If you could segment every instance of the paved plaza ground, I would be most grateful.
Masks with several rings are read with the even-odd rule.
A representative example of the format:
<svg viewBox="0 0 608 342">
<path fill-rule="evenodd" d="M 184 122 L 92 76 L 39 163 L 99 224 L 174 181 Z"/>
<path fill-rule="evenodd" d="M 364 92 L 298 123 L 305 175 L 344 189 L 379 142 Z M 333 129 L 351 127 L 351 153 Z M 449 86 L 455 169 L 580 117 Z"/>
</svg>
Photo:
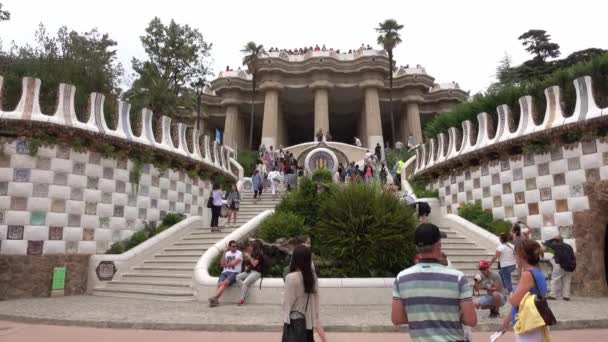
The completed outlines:
<svg viewBox="0 0 608 342">
<path fill-rule="evenodd" d="M 204 342 L 208 341 L 237 342 L 257 342 L 280 341 L 280 332 L 211 332 L 140 330 L 134 329 L 114 329 L 37 325 L 0 321 L 0 342 L 28 342 L 32 341 L 59 342 L 104 342 L 108 341 L 117 342 L 135 342 L 139 341 L 154 342 L 168 341 L 179 342 Z M 338 333 L 334 332 L 327 335 L 329 342 L 364 342 L 372 341 L 395 342 L 411 341 L 406 333 Z M 552 336 L 554 342 L 567 342 L 576 340 L 585 341 L 600 341 L 605 339 L 608 334 L 608 330 L 589 330 L 553 331 Z M 488 341 L 490 333 L 475 333 L 473 341 Z M 505 341 L 513 341 L 513 334 L 509 333 L 500 340 Z"/>
<path fill-rule="evenodd" d="M 225 303 L 211 310 L 205 302 L 170 302 L 95 296 L 73 296 L 67 297 L 9 300 L 0 302 L 0 320 L 45 324 L 74 325 L 78 326 L 145 329 L 182 330 L 277 332 L 281 330 L 280 305 L 248 305 L 241 307 L 231 303 Z M 384 306 L 378 305 L 352 306 L 324 305 L 321 309 L 321 318 L 328 332 L 395 332 L 400 330 L 390 323 L 390 304 Z M 551 302 L 551 306 L 559 322 L 555 329 L 608 328 L 608 298 L 574 298 L 571 302 L 557 301 Z M 479 313 L 480 322 L 477 331 L 492 331 L 499 328 L 500 319 L 488 319 L 486 311 Z M 507 308 L 502 308 L 501 313 L 506 313 Z"/>
</svg>

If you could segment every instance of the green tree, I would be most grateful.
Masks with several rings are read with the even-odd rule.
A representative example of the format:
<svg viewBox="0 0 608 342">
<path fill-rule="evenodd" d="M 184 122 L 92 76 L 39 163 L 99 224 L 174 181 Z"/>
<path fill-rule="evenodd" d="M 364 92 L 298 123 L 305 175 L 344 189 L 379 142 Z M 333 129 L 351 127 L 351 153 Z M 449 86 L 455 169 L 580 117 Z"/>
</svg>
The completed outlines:
<svg viewBox="0 0 608 342">
<path fill-rule="evenodd" d="M 396 20 L 392 19 L 388 19 L 378 25 L 380 26 L 375 29 L 380 33 L 377 39 L 377 43 L 382 46 L 387 52 L 389 59 L 389 96 L 390 120 L 392 139 L 392 144 L 394 145 L 396 137 L 393 111 L 392 98 L 393 74 L 394 65 L 393 58 L 393 49 L 402 42 L 399 32 L 404 26 L 398 24 Z"/>
<path fill-rule="evenodd" d="M 125 97 L 133 101 L 133 107 L 137 110 L 144 106 L 152 106 L 157 118 L 161 115 L 173 116 L 180 111 L 185 112 L 193 110 L 195 101 L 185 98 L 193 94 L 188 87 L 211 73 L 207 63 L 212 44 L 206 42 L 198 29 L 192 28 L 188 25 L 179 25 L 173 19 L 168 25 L 164 25 L 159 17 L 155 17 L 145 30 L 146 34 L 140 37 L 144 49 L 148 56 L 148 60 L 144 61 L 133 58 L 132 65 L 137 78 L 133 83 L 132 88 L 127 92 Z"/>
<path fill-rule="evenodd" d="M 249 148 L 253 150 L 253 134 L 254 112 L 254 107 L 255 95 L 257 83 L 257 64 L 258 60 L 261 56 L 265 54 L 264 49 L 262 44 L 258 45 L 255 42 L 251 41 L 244 46 L 244 48 L 240 51 L 245 54 L 242 61 L 243 65 L 247 67 L 249 72 L 252 76 L 251 101 L 250 126 L 249 143 Z"/>
<path fill-rule="evenodd" d="M 3 5 L 4 4 L 0 3 L 0 21 L 3 21 L 10 20 L 10 12 L 6 11 L 7 10 L 2 10 Z"/>
<path fill-rule="evenodd" d="M 534 60 L 541 62 L 545 62 L 547 58 L 557 58 L 561 54 L 559 50 L 560 48 L 559 44 L 551 42 L 550 36 L 545 30 L 531 29 L 521 35 L 518 39 L 522 41 L 522 45 L 526 47 L 526 50 L 531 54 L 535 55 Z"/>
</svg>

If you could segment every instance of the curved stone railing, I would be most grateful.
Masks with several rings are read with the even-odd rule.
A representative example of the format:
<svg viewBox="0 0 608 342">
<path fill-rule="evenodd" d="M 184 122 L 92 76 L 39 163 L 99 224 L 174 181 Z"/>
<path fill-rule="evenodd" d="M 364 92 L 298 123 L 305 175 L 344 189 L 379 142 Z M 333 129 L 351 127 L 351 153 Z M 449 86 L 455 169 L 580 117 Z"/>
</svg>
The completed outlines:
<svg viewBox="0 0 608 342">
<path fill-rule="evenodd" d="M 416 150 L 416 167 L 415 174 L 425 173 L 456 160 L 462 160 L 462 157 L 473 157 L 489 152 L 500 145 L 522 140 L 537 138 L 549 130 L 558 129 L 567 129 L 573 125 L 585 124 L 588 120 L 602 120 L 608 117 L 608 108 L 599 108 L 595 101 L 592 90 L 592 80 L 590 76 L 582 76 L 573 81 L 576 92 L 576 103 L 574 111 L 571 115 L 567 116 L 562 106 L 562 100 L 559 86 L 548 87 L 544 92 L 547 105 L 541 120 L 540 115 L 534 111 L 534 102 L 532 96 L 524 96 L 519 99 L 520 117 L 517 127 L 515 127 L 513 113 L 509 105 L 501 105 L 497 107 L 498 124 L 494 125 L 492 118 L 489 114 L 484 112 L 477 115 L 477 123 L 476 127 L 470 120 L 463 121 L 461 129 L 454 127 L 448 128 L 448 138 L 443 132 L 437 136 L 437 140 L 431 139 L 426 143 L 419 146 Z"/>
<path fill-rule="evenodd" d="M 291 62 L 303 61 L 310 58 L 325 57 L 331 57 L 338 60 L 345 61 L 351 61 L 361 57 L 368 56 L 387 56 L 386 51 L 384 50 L 373 50 L 363 49 L 361 50 L 356 50 L 351 53 L 338 53 L 332 50 L 318 51 L 309 51 L 305 54 L 291 55 L 283 51 L 279 52 L 267 52 L 265 57 L 264 55 L 259 59 L 268 58 L 281 58 Z"/>
<path fill-rule="evenodd" d="M 0 120 L 16 120 L 47 123 L 104 135 L 127 142 L 136 143 L 175 154 L 206 164 L 231 178 L 243 177 L 242 175 L 233 173 L 228 165 L 237 165 L 237 170 L 240 166 L 235 160 L 233 150 L 221 145 L 215 141 L 209 147 L 209 137 L 205 135 L 203 148 L 199 145 L 201 134 L 196 126 L 192 131 L 192 144 L 190 145 L 186 136 L 187 126 L 182 123 L 177 123 L 177 147 L 173 142 L 171 134 L 171 118 L 162 115 L 161 122 L 161 134 L 160 141 L 155 137 L 152 124 L 153 120 L 153 112 L 144 108 L 141 113 L 141 135 L 134 134 L 130 122 L 130 103 L 121 100 L 118 105 L 118 121 L 116 129 L 111 129 L 105 119 L 103 107 L 105 96 L 98 93 L 91 93 L 89 100 L 89 114 L 86 122 L 79 121 L 76 115 L 74 101 L 76 89 L 74 85 L 60 83 L 58 91 L 58 99 L 57 110 L 52 115 L 42 113 L 39 102 L 41 82 L 38 78 L 24 77 L 22 83 L 22 91 L 20 100 L 14 111 L 3 111 L 0 107 Z M 2 89 L 3 79 L 0 75 L 0 92 Z"/>
</svg>

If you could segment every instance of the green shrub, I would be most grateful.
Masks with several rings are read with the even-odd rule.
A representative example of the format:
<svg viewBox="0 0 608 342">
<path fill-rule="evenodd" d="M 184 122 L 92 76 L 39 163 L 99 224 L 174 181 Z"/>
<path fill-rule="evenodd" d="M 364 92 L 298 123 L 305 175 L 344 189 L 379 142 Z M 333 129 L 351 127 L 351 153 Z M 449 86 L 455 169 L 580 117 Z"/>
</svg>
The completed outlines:
<svg viewBox="0 0 608 342">
<path fill-rule="evenodd" d="M 314 182 L 321 183 L 332 183 L 333 181 L 332 173 L 329 170 L 322 168 L 314 171 L 311 178 Z"/>
<path fill-rule="evenodd" d="M 409 160 L 415 154 L 415 150 L 409 150 L 404 147 L 400 149 L 389 149 L 385 150 L 386 166 L 388 170 L 392 170 L 393 166 L 400 160 L 405 161 Z"/>
<path fill-rule="evenodd" d="M 105 253 L 110 254 L 121 254 L 142 243 L 153 236 L 181 221 L 186 217 L 184 214 L 171 212 L 167 214 L 156 228 L 148 224 L 143 229 L 136 232 L 128 239 L 122 241 L 118 241 L 111 245 L 110 249 Z"/>
<path fill-rule="evenodd" d="M 411 264 L 415 251 L 413 240 L 414 227 L 416 223 L 412 209 L 405 206 L 393 195 L 385 192 L 377 185 L 351 184 L 329 194 L 321 201 L 318 221 L 314 227 L 312 237 L 313 250 L 326 260 L 333 260 L 336 274 L 348 277 L 373 277 L 394 276 L 400 271 Z"/>
<path fill-rule="evenodd" d="M 417 198 L 438 198 L 439 196 L 438 191 L 430 191 L 426 190 L 427 182 L 426 180 L 419 178 L 412 178 L 408 180 L 408 181 L 413 190 L 413 191 Z"/>
<path fill-rule="evenodd" d="M 220 275 L 222 271 L 222 267 L 220 265 L 220 261 L 219 263 L 222 254 L 226 252 L 225 251 L 221 251 L 221 253 L 216 256 L 212 261 L 210 266 L 208 269 L 209 274 L 216 277 Z"/>
<path fill-rule="evenodd" d="M 458 210 L 458 214 L 465 219 L 481 227 L 494 234 L 498 235 L 505 232 L 509 232 L 511 228 L 511 224 L 509 221 L 501 220 L 494 220 L 491 211 L 482 209 L 481 205 L 477 203 L 467 203 L 461 205 Z"/>
<path fill-rule="evenodd" d="M 135 232 L 127 241 L 125 245 L 125 251 L 127 251 L 136 246 L 142 243 L 148 239 L 148 236 L 146 232 L 142 230 Z"/>
<path fill-rule="evenodd" d="M 283 197 L 283 198 L 276 208 L 276 212 L 291 212 L 304 218 L 304 224 L 309 227 L 312 227 L 317 221 L 320 202 L 330 193 L 337 190 L 337 184 L 325 184 L 322 188 L 325 190 L 320 193 L 318 184 L 310 179 L 305 177 L 301 181 L 297 190 Z"/>
<path fill-rule="evenodd" d="M 238 163 L 243 167 L 245 177 L 248 177 L 252 175 L 255 169 L 256 164 L 255 164 L 258 157 L 258 151 L 254 150 L 244 149 L 239 149 L 237 159 Z"/>
<path fill-rule="evenodd" d="M 304 227 L 304 218 L 296 214 L 289 212 L 279 212 L 274 213 L 266 218 L 259 226 L 256 234 L 258 238 L 268 242 L 274 242 L 280 238 L 287 238 L 306 235 L 306 231 Z"/>
<path fill-rule="evenodd" d="M 106 251 L 106 254 L 121 254 L 125 252 L 125 247 L 123 241 L 117 241 L 111 245 L 110 249 Z"/>
</svg>

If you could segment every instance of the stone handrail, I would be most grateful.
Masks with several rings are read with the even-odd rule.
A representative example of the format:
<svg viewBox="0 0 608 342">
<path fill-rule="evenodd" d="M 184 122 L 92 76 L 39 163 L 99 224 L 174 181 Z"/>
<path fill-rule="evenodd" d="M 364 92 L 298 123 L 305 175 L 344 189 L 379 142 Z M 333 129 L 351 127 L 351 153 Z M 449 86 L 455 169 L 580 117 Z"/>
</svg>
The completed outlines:
<svg viewBox="0 0 608 342">
<path fill-rule="evenodd" d="M 570 126 L 585 123 L 590 120 L 597 120 L 608 119 L 608 108 L 598 108 L 593 95 L 592 78 L 588 76 L 582 76 L 573 81 L 576 92 L 576 105 L 572 115 L 567 116 L 562 105 L 562 100 L 559 87 L 555 85 L 544 90 L 547 106 L 541 120 L 535 120 L 534 104 L 532 96 L 524 96 L 519 99 L 520 113 L 520 120 L 515 128 L 513 114 L 508 105 L 497 106 L 498 122 L 495 127 L 492 118 L 488 113 L 481 113 L 477 115 L 478 124 L 474 125 L 469 119 L 462 122 L 462 130 L 455 127 L 449 128 L 447 140 L 445 134 L 441 133 L 437 136 L 437 140 L 432 139 L 416 148 L 416 167 L 415 174 L 430 172 L 438 167 L 447 165 L 449 162 L 483 154 L 490 151 L 498 145 L 534 137 L 554 129 L 566 129 Z M 540 125 L 535 123 L 541 121 Z"/>
<path fill-rule="evenodd" d="M 0 120 L 19 120 L 46 123 L 103 135 L 127 142 L 140 144 L 182 156 L 197 162 L 203 163 L 232 178 L 243 177 L 233 173 L 227 163 L 240 166 L 233 157 L 235 152 L 215 141 L 209 147 L 209 136 L 205 135 L 203 145 L 199 145 L 201 134 L 196 126 L 192 131 L 192 146 L 186 137 L 187 126 L 182 123 L 177 123 L 178 142 L 176 147 L 171 136 L 171 117 L 161 116 L 161 133 L 160 142 L 154 134 L 152 123 L 154 114 L 146 108 L 142 109 L 141 116 L 141 133 L 138 137 L 133 132 L 130 121 L 130 103 L 121 100 L 118 105 L 118 121 L 116 129 L 111 129 L 107 124 L 104 113 L 104 104 L 105 96 L 99 93 L 91 93 L 89 99 L 89 113 L 87 122 L 80 122 L 76 115 L 74 101 L 76 90 L 74 85 L 60 83 L 58 91 L 58 101 L 55 113 L 49 114 L 42 113 L 39 102 L 41 83 L 41 79 L 26 77 L 22 79 L 22 91 L 20 100 L 14 111 L 3 111 L 0 107 Z M 0 75 L 0 92 L 2 91 L 3 77 Z"/>
</svg>

